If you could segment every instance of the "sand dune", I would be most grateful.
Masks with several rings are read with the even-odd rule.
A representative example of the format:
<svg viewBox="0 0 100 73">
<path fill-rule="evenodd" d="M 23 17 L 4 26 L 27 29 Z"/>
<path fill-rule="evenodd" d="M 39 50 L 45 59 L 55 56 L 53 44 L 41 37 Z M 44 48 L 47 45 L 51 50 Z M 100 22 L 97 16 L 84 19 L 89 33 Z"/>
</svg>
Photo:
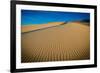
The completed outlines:
<svg viewBox="0 0 100 73">
<path fill-rule="evenodd" d="M 37 24 L 31 25 L 31 24 L 27 26 L 27 25 L 22 26 L 21 29 L 22 34 L 23 32 L 27 32 L 39 29 L 50 27 L 59 25 L 63 23 L 64 22 L 50 22 L 52 23 L 44 24 L 39 24 L 41 25 Z"/>
<path fill-rule="evenodd" d="M 23 34 L 22 35 L 22 41 L 21 39 L 22 45 L 22 62 L 37 62 L 54 61 L 59 61 L 76 60 L 82 60 L 89 59 L 90 57 L 90 27 L 85 25 L 81 23 L 77 23 L 71 22 L 73 23 L 68 23 L 64 25 L 58 25 L 60 26 L 45 29 L 31 32 Z"/>
</svg>

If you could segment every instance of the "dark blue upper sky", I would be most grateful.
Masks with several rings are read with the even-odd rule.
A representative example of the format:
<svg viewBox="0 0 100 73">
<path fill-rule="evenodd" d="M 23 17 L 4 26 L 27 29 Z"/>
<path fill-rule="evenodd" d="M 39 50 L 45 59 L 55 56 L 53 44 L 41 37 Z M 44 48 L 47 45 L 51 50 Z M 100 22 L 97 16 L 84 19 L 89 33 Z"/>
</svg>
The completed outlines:
<svg viewBox="0 0 100 73">
<path fill-rule="evenodd" d="M 29 10 L 21 10 L 21 24 L 23 25 L 36 24 L 43 24 L 51 22 L 62 22 L 69 21 L 67 22 L 73 21 L 77 21 L 86 19 L 90 19 L 90 14 L 89 13 L 85 13 L 73 12 L 63 12 L 49 11 L 43 11 Z"/>
</svg>

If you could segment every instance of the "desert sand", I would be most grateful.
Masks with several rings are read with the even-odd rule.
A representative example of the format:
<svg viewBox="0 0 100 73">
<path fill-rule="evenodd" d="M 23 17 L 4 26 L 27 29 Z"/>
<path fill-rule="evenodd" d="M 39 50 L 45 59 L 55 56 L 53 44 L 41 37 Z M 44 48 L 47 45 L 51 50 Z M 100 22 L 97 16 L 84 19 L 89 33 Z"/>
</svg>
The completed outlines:
<svg viewBox="0 0 100 73">
<path fill-rule="evenodd" d="M 37 24 L 31 25 L 33 24 L 27 25 L 25 25 L 21 27 L 21 31 L 22 33 L 32 31 L 45 28 L 55 26 L 62 24 L 64 22 L 50 22 L 52 23 L 44 24 Z"/>
<path fill-rule="evenodd" d="M 25 63 L 26 62 L 39 62 L 56 61 L 61 61 L 78 60 L 85 60 L 90 58 L 90 27 L 81 23 L 70 22 L 63 25 L 60 25 L 58 26 L 45 29 L 35 31 L 22 34 L 21 39 L 22 37 L 21 41 L 22 45 L 21 54 L 21 60 L 22 58 L 21 62 Z M 23 30 L 23 26 L 22 28 L 22 32 L 25 32 L 26 30 L 30 31 L 28 30 L 30 29 Z M 56 24 L 52 23 L 53 24 L 55 25 Z M 32 30 L 31 28 L 30 30 Z"/>
</svg>

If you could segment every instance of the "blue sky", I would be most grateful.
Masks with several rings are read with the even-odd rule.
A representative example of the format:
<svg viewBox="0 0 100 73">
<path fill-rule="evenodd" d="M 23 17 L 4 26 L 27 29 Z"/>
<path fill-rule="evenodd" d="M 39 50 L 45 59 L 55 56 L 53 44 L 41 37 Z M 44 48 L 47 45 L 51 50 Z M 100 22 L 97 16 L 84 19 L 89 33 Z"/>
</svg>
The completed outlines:
<svg viewBox="0 0 100 73">
<path fill-rule="evenodd" d="M 63 12 L 49 11 L 43 11 L 29 10 L 21 10 L 21 25 L 28 25 L 33 24 L 34 25 L 39 24 L 43 24 L 51 22 L 64 22 L 69 21 L 67 22 L 74 21 L 82 20 L 86 19 L 90 19 L 90 14 L 89 13 L 85 13 L 73 12 Z"/>
</svg>

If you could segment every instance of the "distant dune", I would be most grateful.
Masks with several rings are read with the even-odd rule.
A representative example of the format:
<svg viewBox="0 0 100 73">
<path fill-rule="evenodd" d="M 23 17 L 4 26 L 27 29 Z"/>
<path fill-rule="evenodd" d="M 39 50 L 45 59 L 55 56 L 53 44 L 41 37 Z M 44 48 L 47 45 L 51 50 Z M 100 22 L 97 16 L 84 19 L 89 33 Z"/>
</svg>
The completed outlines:
<svg viewBox="0 0 100 73">
<path fill-rule="evenodd" d="M 52 23 L 44 24 L 37 24 L 31 25 L 33 24 L 29 25 L 24 25 L 21 27 L 22 31 L 20 32 L 24 33 L 22 32 L 27 32 L 40 29 L 50 27 L 59 25 L 63 23 L 64 22 L 50 22 Z"/>
<path fill-rule="evenodd" d="M 60 26 L 53 27 L 41 30 L 30 32 L 22 34 L 21 38 L 23 39 L 21 41 L 22 45 L 22 53 L 21 51 L 22 58 L 21 56 L 22 60 L 23 63 L 28 62 L 38 62 L 55 61 L 59 61 L 76 60 L 85 60 L 90 58 L 90 27 L 79 22 L 78 23 L 76 22 L 69 22 L 71 23 L 67 23 L 63 25 L 56 24 L 57 23 L 50 23 L 50 27 L 51 25 L 52 24 L 54 26 L 54 25 L 58 25 Z M 24 30 L 22 26 L 22 32 L 24 32 L 28 31 L 43 28 L 40 26 L 34 27 L 28 26 L 30 27 L 25 27 L 25 28 Z M 45 27 L 49 27 L 49 25 L 45 26 Z M 45 23 L 44 25 L 46 25 Z M 42 27 L 44 28 L 44 26 Z"/>
</svg>

